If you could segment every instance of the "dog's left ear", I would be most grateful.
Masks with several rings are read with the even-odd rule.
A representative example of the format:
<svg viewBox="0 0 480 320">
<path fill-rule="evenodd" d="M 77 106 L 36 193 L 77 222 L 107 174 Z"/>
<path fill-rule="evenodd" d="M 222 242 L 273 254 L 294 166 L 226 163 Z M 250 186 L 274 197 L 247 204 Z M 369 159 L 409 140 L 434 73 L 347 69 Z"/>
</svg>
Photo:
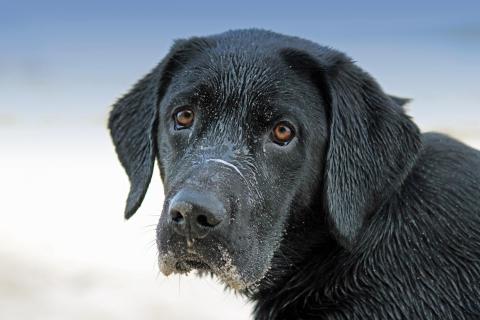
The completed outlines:
<svg viewBox="0 0 480 320">
<path fill-rule="evenodd" d="M 136 83 L 132 89 L 115 103 L 110 113 L 108 125 L 117 154 L 130 180 L 130 187 L 125 210 L 125 219 L 129 218 L 134 214 L 141 204 L 145 195 L 152 176 L 156 152 L 156 125 L 158 121 L 158 112 L 159 104 L 175 72 L 182 67 L 197 49 L 206 44 L 201 38 L 192 38 L 187 40 L 177 40 L 165 58 L 149 73 L 142 79 Z"/>
<path fill-rule="evenodd" d="M 392 101 L 398 105 L 398 106 L 403 107 L 410 103 L 411 101 L 411 99 L 407 98 L 399 97 L 391 95 L 388 95 L 388 96 Z"/>
<path fill-rule="evenodd" d="M 412 167 L 421 146 L 419 129 L 405 113 L 400 103 L 385 94 L 373 78 L 356 66 L 344 54 L 328 48 L 318 47 L 307 51 L 296 49 L 285 49 L 282 53 L 288 64 L 310 78 L 319 89 L 327 102 L 326 110 L 329 118 L 329 140 L 325 166 L 324 189 L 326 205 L 336 238 L 346 247 L 352 247 L 369 215 L 377 211 L 399 187 Z"/>
</svg>

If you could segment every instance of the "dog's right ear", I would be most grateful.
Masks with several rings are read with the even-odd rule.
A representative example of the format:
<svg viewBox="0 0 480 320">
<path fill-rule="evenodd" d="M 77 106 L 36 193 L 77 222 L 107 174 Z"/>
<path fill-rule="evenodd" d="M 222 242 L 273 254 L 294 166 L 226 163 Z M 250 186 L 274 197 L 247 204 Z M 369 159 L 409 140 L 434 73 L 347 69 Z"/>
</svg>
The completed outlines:
<svg viewBox="0 0 480 320">
<path fill-rule="evenodd" d="M 109 117 L 108 125 L 117 154 L 130 180 L 130 187 L 125 210 L 125 219 L 129 218 L 134 214 L 141 204 L 148 188 L 152 176 L 156 152 L 156 125 L 158 121 L 158 110 L 159 104 L 173 76 L 191 57 L 193 52 L 204 43 L 200 38 L 193 38 L 188 40 L 179 40 L 175 42 L 167 56 L 149 73 L 142 79 L 136 83 L 132 89 L 114 104 Z"/>
</svg>

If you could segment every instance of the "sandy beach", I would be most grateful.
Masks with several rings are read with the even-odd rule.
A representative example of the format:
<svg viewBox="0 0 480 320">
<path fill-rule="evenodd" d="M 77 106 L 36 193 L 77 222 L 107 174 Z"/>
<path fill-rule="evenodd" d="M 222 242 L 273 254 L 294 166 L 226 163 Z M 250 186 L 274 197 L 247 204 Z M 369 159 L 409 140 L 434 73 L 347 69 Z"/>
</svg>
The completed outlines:
<svg viewBox="0 0 480 320">
<path fill-rule="evenodd" d="M 162 208 L 163 196 L 160 179 L 157 171 L 143 206 L 134 218 L 125 223 L 122 216 L 124 202 L 128 187 L 128 180 L 118 163 L 106 130 L 100 126 L 74 128 L 70 131 L 64 128 L 32 127 L 13 126 L 0 128 L 0 144 L 2 148 L 0 167 L 3 221 L 0 225 L 0 319 L 39 319 L 247 319 L 250 313 L 250 304 L 228 292 L 214 279 L 199 279 L 195 276 L 171 276 L 167 278 L 160 274 L 156 265 L 155 226 Z"/>
</svg>

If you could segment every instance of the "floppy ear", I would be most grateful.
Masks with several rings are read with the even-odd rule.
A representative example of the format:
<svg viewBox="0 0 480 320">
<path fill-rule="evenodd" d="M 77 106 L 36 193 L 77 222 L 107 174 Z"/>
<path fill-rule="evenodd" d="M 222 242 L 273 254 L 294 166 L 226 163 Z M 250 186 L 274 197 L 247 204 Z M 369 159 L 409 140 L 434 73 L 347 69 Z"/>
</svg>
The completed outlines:
<svg viewBox="0 0 480 320">
<path fill-rule="evenodd" d="M 388 95 L 388 96 L 392 101 L 398 105 L 398 106 L 403 107 L 412 101 L 408 98 L 399 97 L 391 95 Z"/>
<path fill-rule="evenodd" d="M 308 72 L 311 79 L 320 89 L 327 102 L 327 112 L 329 119 L 329 140 L 325 166 L 324 192 L 329 218 L 337 238 L 345 247 L 352 247 L 366 219 L 380 208 L 400 186 L 413 165 L 421 146 L 419 130 L 407 115 L 399 104 L 386 95 L 372 77 L 353 64 L 351 60 L 340 52 L 320 47 L 312 52 L 286 51 L 287 61 L 294 59 L 301 59 L 303 72 Z"/>
<path fill-rule="evenodd" d="M 126 171 L 131 184 L 125 210 L 125 219 L 129 218 L 134 214 L 141 204 L 145 195 L 152 176 L 156 152 L 156 126 L 158 122 L 158 109 L 159 103 L 168 86 L 174 72 L 185 63 L 192 50 L 198 43 L 193 39 L 176 41 L 172 47 L 169 54 L 149 73 L 144 78 L 137 82 L 131 90 L 114 104 L 110 114 L 108 125 L 115 148 L 120 161 Z"/>
</svg>

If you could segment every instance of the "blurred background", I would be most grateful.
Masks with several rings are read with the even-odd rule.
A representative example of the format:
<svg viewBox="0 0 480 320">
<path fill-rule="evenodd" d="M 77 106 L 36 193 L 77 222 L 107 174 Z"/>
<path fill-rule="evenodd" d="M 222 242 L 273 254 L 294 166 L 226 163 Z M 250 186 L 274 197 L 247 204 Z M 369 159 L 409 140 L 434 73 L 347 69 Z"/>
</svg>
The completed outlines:
<svg viewBox="0 0 480 320">
<path fill-rule="evenodd" d="M 156 264 L 155 227 L 162 208 L 163 193 L 158 172 L 154 173 L 151 186 L 142 207 L 127 224 L 122 217 L 129 181 L 118 161 L 106 129 L 106 120 L 110 105 L 164 56 L 174 39 L 222 32 L 229 29 L 257 27 L 306 38 L 344 51 L 374 76 L 388 93 L 413 99 L 408 111 L 424 131 L 437 130 L 450 134 L 473 146 L 480 147 L 480 2 L 476 1 L 362 1 L 293 1 L 287 5 L 277 1 L 190 1 L 148 2 L 86 1 L 0 1 L 0 319 L 247 319 L 252 305 L 226 291 L 214 280 L 183 276 L 165 277 L 158 273 Z"/>
</svg>

